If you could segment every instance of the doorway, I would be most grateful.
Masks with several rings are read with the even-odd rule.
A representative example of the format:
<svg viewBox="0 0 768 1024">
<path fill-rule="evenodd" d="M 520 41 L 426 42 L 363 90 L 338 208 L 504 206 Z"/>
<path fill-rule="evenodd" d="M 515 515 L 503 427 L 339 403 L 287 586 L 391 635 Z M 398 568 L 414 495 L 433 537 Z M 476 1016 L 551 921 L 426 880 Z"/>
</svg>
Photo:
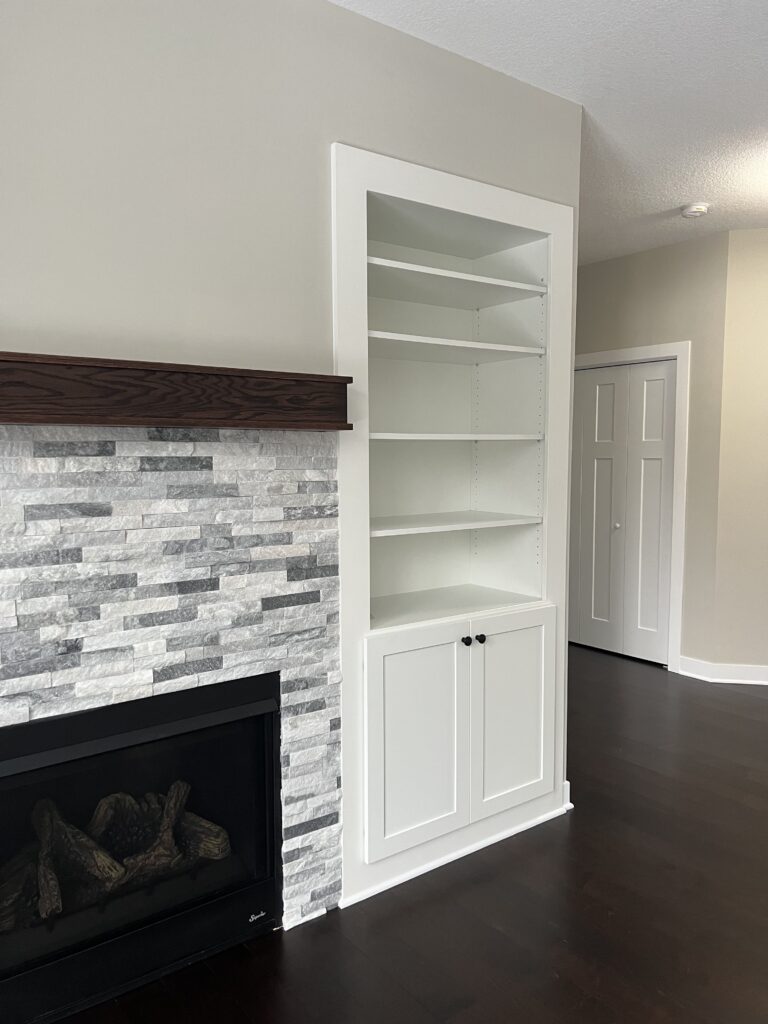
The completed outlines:
<svg viewBox="0 0 768 1024">
<path fill-rule="evenodd" d="M 668 662 L 670 634 L 670 599 L 673 533 L 676 391 L 676 361 L 672 359 L 579 369 L 575 373 L 572 493 L 570 641 L 660 663 Z"/>
</svg>

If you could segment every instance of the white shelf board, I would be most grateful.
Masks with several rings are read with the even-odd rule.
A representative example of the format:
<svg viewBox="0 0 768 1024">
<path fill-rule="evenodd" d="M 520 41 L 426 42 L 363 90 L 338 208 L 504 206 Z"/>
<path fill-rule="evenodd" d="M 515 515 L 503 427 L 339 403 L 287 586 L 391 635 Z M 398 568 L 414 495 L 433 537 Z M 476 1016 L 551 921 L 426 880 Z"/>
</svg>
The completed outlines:
<svg viewBox="0 0 768 1024">
<path fill-rule="evenodd" d="M 545 349 L 540 347 L 485 343 L 380 331 L 369 331 L 369 355 L 373 357 L 424 362 L 440 362 L 472 365 L 480 363 L 505 361 L 530 356 L 539 357 L 545 354 Z"/>
<path fill-rule="evenodd" d="M 497 305 L 545 294 L 547 290 L 544 286 L 521 283 L 377 257 L 368 257 L 368 291 L 370 296 L 462 309 L 474 309 Z"/>
<path fill-rule="evenodd" d="M 371 519 L 371 538 L 390 537 L 417 534 L 447 532 L 507 527 L 542 523 L 542 518 L 537 516 L 467 510 L 462 511 L 379 517 Z"/>
<path fill-rule="evenodd" d="M 383 440 L 406 441 L 410 440 L 423 441 L 539 441 L 544 439 L 544 434 L 511 434 L 489 433 L 404 433 L 372 432 L 369 436 L 371 440 Z"/>
<path fill-rule="evenodd" d="M 481 612 L 540 602 L 541 597 L 525 595 L 470 584 L 457 586 L 392 595 L 371 599 L 371 630 L 378 630 L 418 622 L 462 615 L 471 615 Z"/>
</svg>

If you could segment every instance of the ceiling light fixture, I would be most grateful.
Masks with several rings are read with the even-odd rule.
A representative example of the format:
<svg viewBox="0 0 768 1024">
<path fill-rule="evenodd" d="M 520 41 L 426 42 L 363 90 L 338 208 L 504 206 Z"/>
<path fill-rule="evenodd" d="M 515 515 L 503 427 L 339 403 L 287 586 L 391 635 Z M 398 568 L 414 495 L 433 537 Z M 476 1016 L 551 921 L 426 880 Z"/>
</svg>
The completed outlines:
<svg viewBox="0 0 768 1024">
<path fill-rule="evenodd" d="M 682 207 L 680 212 L 683 217 L 691 219 L 701 217 L 707 214 L 710 209 L 710 204 L 703 202 L 697 202 Z"/>
</svg>

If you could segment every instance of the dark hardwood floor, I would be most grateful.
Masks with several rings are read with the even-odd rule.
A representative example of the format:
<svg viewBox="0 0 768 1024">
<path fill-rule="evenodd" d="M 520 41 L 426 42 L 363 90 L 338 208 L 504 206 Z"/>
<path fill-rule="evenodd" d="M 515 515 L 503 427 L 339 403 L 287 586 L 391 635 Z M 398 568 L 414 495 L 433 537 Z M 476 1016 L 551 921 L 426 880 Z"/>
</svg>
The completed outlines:
<svg viewBox="0 0 768 1024">
<path fill-rule="evenodd" d="M 768 1021 L 768 688 L 714 685 L 679 677 L 652 666 L 580 648 L 571 649 L 569 767 L 575 811 L 346 910 L 222 954 L 111 1003 L 71 1018 L 68 1024 L 155 1024 L 175 1022 L 226 1024 L 628 1024 L 763 1024 Z"/>
</svg>

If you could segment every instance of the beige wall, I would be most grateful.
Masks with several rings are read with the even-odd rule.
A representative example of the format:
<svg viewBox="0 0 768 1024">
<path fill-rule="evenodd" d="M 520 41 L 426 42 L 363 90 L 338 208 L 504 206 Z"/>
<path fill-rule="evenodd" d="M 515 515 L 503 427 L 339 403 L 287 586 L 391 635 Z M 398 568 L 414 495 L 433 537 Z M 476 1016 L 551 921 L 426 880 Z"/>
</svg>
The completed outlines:
<svg viewBox="0 0 768 1024">
<path fill-rule="evenodd" d="M 718 467 L 720 463 L 720 417 L 723 361 L 728 235 L 724 233 L 693 241 L 585 266 L 580 270 L 578 281 L 576 351 L 580 353 L 691 340 L 691 389 L 682 654 L 706 660 L 716 660 L 714 620 L 718 531 Z"/>
<path fill-rule="evenodd" d="M 768 402 L 765 391 L 768 386 L 768 230 L 731 232 L 729 242 L 719 479 L 719 510 L 716 579 L 716 660 L 727 663 L 768 665 Z"/>
<path fill-rule="evenodd" d="M 337 140 L 576 206 L 578 198 L 580 107 L 318 0 L 4 0 L 0 44 L 3 81 L 0 114 L 4 177 L 0 208 L 0 348 L 324 371 L 332 371 L 330 143 Z"/>
</svg>

